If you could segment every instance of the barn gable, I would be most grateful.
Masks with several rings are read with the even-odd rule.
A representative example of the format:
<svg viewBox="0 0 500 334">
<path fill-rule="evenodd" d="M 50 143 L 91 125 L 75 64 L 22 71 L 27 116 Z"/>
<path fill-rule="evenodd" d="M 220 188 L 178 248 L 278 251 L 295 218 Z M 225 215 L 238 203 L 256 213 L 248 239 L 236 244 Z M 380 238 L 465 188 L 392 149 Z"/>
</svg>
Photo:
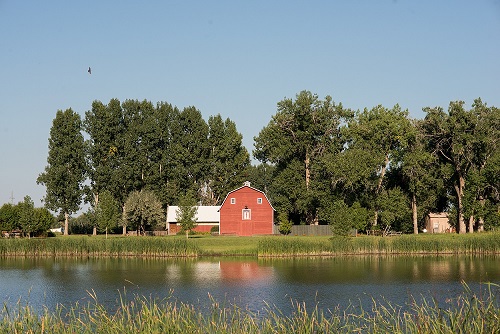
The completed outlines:
<svg viewBox="0 0 500 334">
<path fill-rule="evenodd" d="M 221 206 L 220 211 L 220 223 L 219 232 L 222 234 L 231 234 L 247 236 L 261 234 L 273 234 L 274 220 L 274 209 L 264 192 L 250 186 L 250 182 L 246 182 L 243 186 L 228 193 Z"/>
</svg>

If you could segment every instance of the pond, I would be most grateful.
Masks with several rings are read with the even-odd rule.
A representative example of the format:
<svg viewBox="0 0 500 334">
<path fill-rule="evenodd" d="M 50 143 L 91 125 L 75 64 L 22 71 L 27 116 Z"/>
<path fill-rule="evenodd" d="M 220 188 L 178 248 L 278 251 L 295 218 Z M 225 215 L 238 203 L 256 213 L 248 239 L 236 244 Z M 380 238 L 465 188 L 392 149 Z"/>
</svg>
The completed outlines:
<svg viewBox="0 0 500 334">
<path fill-rule="evenodd" d="M 350 306 L 370 308 L 373 299 L 390 301 L 394 305 L 404 305 L 414 298 L 418 300 L 434 298 L 441 303 L 451 300 L 464 292 L 464 282 L 475 292 L 483 291 L 489 287 L 482 282 L 500 284 L 500 273 L 499 258 L 494 256 L 368 256 L 352 256 L 348 257 L 277 259 L 235 258 L 170 259 L 118 258 L 85 259 L 73 258 L 0 258 L 0 296 L 7 305 L 14 305 L 20 301 L 24 306 L 27 302 L 37 310 L 41 310 L 45 305 L 51 311 L 59 304 L 69 306 L 75 303 L 86 304 L 92 300 L 90 294 L 95 295 L 100 303 L 111 310 L 117 308 L 120 298 L 132 299 L 135 295 L 158 298 L 171 298 L 203 308 L 211 304 L 211 299 L 228 304 L 235 304 L 255 312 L 263 311 L 267 306 L 276 307 L 286 315 L 292 311 L 296 302 L 304 303 L 309 309 L 317 306 L 324 311 Z"/>
</svg>

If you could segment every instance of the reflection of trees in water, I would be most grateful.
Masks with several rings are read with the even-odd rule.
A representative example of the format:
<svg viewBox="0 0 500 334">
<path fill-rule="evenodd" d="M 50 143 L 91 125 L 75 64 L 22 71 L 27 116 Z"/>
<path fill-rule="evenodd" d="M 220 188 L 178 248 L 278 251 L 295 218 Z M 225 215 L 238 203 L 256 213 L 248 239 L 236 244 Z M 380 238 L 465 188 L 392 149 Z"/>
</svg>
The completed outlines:
<svg viewBox="0 0 500 334">
<path fill-rule="evenodd" d="M 446 281 L 450 280 L 457 281 L 486 281 L 500 279 L 500 268 L 495 257 L 484 257 L 445 255 L 435 256 L 399 256 L 358 256 L 327 258 L 277 259 L 268 260 L 283 279 L 292 282 L 315 283 L 358 283 L 404 281 L 410 282 L 427 281 Z"/>
</svg>

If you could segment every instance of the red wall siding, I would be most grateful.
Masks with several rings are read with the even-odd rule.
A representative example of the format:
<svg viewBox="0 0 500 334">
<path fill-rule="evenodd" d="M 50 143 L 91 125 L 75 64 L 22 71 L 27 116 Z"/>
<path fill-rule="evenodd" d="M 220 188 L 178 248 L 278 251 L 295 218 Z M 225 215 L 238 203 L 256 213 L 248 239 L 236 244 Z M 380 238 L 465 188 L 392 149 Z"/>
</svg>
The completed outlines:
<svg viewBox="0 0 500 334">
<path fill-rule="evenodd" d="M 220 210 L 220 234 L 235 234 L 243 236 L 247 236 L 259 234 L 273 234 L 273 209 L 263 193 L 251 187 L 245 186 L 228 194 L 228 195 Z M 251 220 L 243 220 L 242 210 L 246 208 L 251 209 Z M 257 203 L 257 198 L 262 198 L 262 204 Z M 236 200 L 236 204 L 231 204 L 231 198 Z"/>
<path fill-rule="evenodd" d="M 215 224 L 211 224 L 197 225 L 194 229 L 194 231 L 202 233 L 209 232 L 211 232 L 211 228 L 214 226 L 218 226 L 218 224 L 214 223 Z M 171 223 L 170 225 L 169 223 L 169 235 L 174 235 L 181 231 L 181 226 L 175 223 Z"/>
</svg>

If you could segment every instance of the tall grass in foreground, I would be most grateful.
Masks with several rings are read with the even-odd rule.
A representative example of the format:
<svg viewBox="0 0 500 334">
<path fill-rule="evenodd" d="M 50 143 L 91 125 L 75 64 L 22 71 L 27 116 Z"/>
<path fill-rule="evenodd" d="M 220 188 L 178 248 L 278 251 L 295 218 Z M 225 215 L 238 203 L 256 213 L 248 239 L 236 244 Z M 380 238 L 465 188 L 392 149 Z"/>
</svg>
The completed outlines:
<svg viewBox="0 0 500 334">
<path fill-rule="evenodd" d="M 390 237 L 363 236 L 359 237 L 333 237 L 328 239 L 324 238 L 284 237 L 265 238 L 259 241 L 258 250 L 258 255 L 262 257 L 269 256 L 300 256 L 331 255 L 372 254 L 457 254 L 485 254 L 500 253 L 500 233 L 478 233 L 461 235 L 454 234 L 428 235 L 406 235 Z"/>
<path fill-rule="evenodd" d="M 73 236 L 69 237 L 63 237 L 39 239 L 8 239 L 0 240 L 0 256 L 24 256 L 28 257 L 39 256 L 64 256 L 87 257 L 122 256 L 172 257 L 196 256 L 198 253 L 198 248 L 195 243 L 183 238 L 151 237 L 115 237 L 106 239 L 101 237 Z"/>
<path fill-rule="evenodd" d="M 352 307 L 343 310 L 337 309 L 326 313 L 315 307 L 308 310 L 304 304 L 296 303 L 292 314 L 284 315 L 277 309 L 270 307 L 260 313 L 254 313 L 234 305 L 227 306 L 213 300 L 208 310 L 202 311 L 191 305 L 176 301 L 170 298 L 160 301 L 151 298 L 137 297 L 128 302 L 122 299 L 117 311 L 109 312 L 93 295 L 93 302 L 83 306 L 78 305 L 68 308 L 59 307 L 54 313 L 46 309 L 40 314 L 35 313 L 30 306 L 18 306 L 10 310 L 5 304 L 0 313 L 0 333 L 182 333 L 357 333 L 500 333 L 500 310 L 497 295 L 489 289 L 487 294 L 478 297 L 467 290 L 445 306 L 423 300 L 420 304 L 413 302 L 404 309 L 386 302 L 380 303 L 374 300 L 370 310 Z"/>
</svg>

